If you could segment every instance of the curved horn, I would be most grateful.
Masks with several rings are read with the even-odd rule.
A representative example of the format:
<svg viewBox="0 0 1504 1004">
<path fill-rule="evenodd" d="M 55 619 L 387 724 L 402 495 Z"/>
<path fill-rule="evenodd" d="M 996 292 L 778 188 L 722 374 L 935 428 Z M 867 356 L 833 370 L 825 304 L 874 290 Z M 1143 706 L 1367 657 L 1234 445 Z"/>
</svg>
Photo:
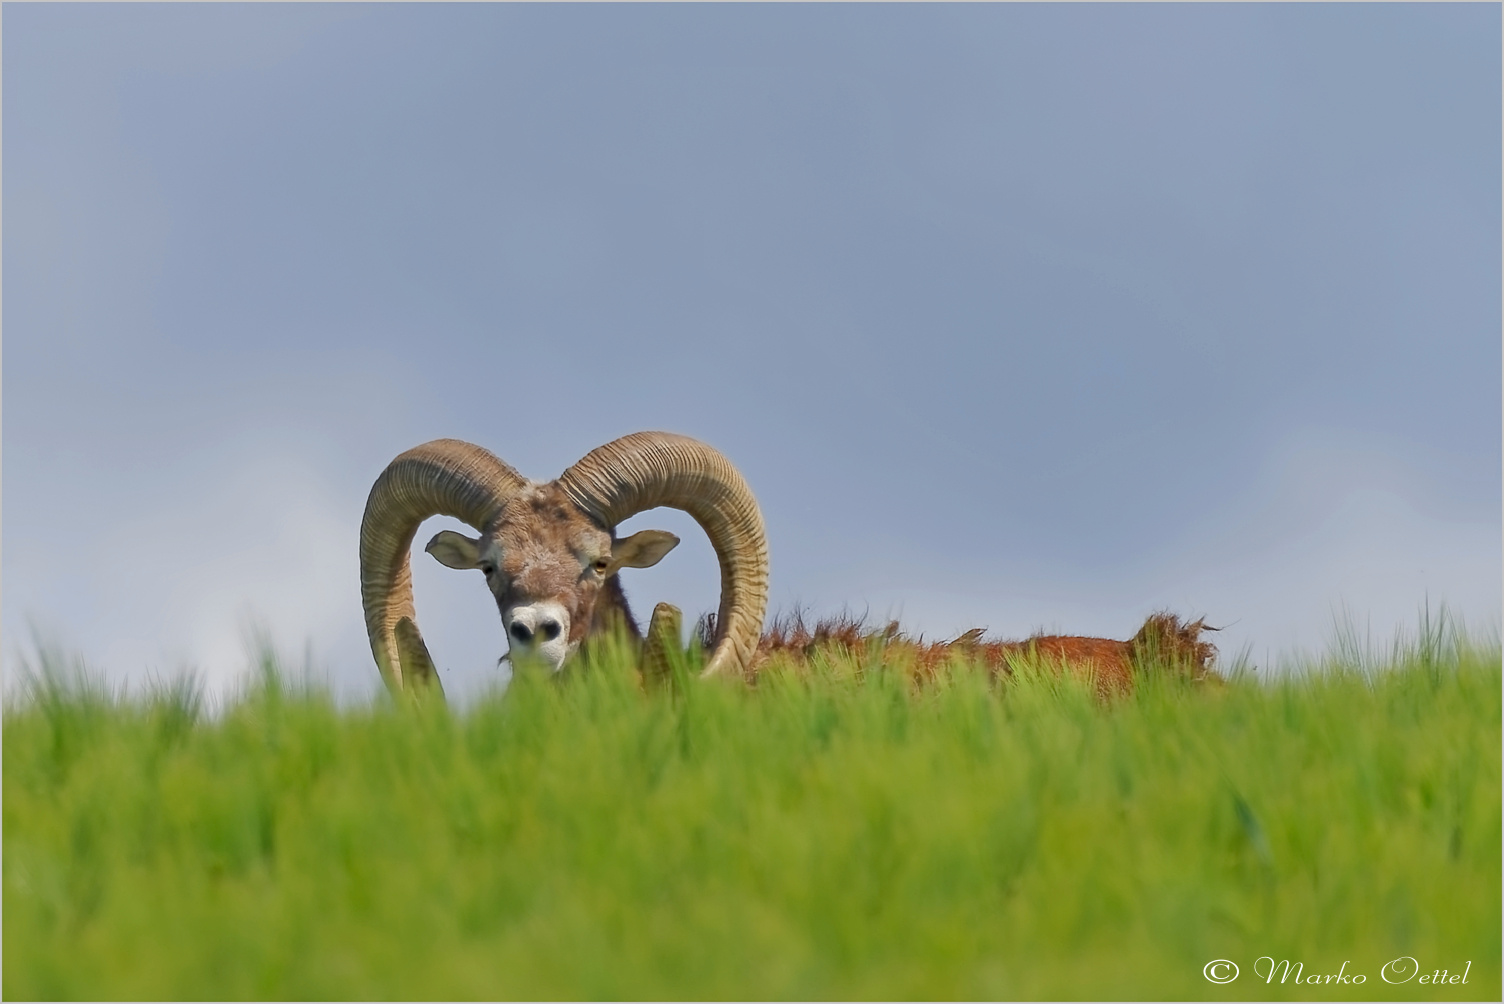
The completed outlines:
<svg viewBox="0 0 1504 1004">
<path fill-rule="evenodd" d="M 557 481 L 580 508 L 607 529 L 644 510 L 664 505 L 686 511 L 704 528 L 717 555 L 721 573 L 721 596 L 712 651 L 703 676 L 749 668 L 760 636 L 768 598 L 768 559 L 765 528 L 756 500 L 736 468 L 720 452 L 694 439 L 664 432 L 644 432 L 626 436 L 593 450 L 563 474 Z"/>
<path fill-rule="evenodd" d="M 483 448 L 457 440 L 442 439 L 423 444 L 396 457 L 376 480 L 368 499 L 360 531 L 361 591 L 370 644 L 384 680 L 394 693 L 416 683 L 439 683 L 416 626 L 412 596 L 409 551 L 419 523 L 437 514 L 458 518 L 482 533 L 514 494 L 529 483 L 512 468 Z"/>
</svg>

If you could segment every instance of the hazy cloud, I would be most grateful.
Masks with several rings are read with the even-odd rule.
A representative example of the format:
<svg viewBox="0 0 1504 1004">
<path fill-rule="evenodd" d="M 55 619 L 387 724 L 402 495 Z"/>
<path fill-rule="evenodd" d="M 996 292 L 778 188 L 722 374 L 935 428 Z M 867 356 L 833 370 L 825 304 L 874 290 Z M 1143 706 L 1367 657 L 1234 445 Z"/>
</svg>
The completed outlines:
<svg viewBox="0 0 1504 1004">
<path fill-rule="evenodd" d="M 4 16 L 4 633 L 9 661 L 32 616 L 118 676 L 188 662 L 223 682 L 241 665 L 244 622 L 257 616 L 292 650 L 304 643 L 352 693 L 377 686 L 359 617 L 355 540 L 366 491 L 394 454 L 439 435 L 483 442 L 533 477 L 550 478 L 595 445 L 638 428 L 667 428 L 702 437 L 734 458 L 758 493 L 771 533 L 774 605 L 900 613 L 915 632 L 1062 630 L 1123 636 L 1158 605 L 1229 623 L 1224 649 L 1317 645 L 1335 604 L 1372 618 L 1378 632 L 1410 619 L 1428 595 L 1477 620 L 1497 619 L 1500 599 L 1500 11 L 1485 5 L 343 5 L 9 5 Z M 504 644 L 494 609 L 477 579 L 417 557 L 418 612 L 453 690 L 483 687 Z M 695 613 L 715 606 L 715 560 L 687 517 L 651 512 L 632 523 L 679 532 L 686 544 L 627 583 L 640 613 L 666 598 Z"/>
</svg>

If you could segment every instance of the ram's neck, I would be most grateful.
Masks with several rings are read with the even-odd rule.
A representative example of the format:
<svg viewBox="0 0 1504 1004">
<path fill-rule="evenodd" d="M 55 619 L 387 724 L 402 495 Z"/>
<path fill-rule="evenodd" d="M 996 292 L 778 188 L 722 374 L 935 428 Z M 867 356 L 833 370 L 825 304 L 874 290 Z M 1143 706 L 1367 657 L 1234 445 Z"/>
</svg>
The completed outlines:
<svg viewBox="0 0 1504 1004">
<path fill-rule="evenodd" d="M 607 633 L 618 624 L 633 639 L 641 639 L 641 632 L 632 614 L 618 576 L 612 575 L 602 586 L 596 600 L 590 631 L 591 637 Z"/>
</svg>

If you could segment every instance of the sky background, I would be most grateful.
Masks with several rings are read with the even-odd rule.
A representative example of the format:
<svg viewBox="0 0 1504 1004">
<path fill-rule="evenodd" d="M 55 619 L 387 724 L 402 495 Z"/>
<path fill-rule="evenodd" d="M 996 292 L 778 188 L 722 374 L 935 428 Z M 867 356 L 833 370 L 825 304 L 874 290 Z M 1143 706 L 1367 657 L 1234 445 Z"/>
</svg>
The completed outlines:
<svg viewBox="0 0 1504 1004">
<path fill-rule="evenodd" d="M 380 688 L 361 622 L 356 540 L 367 491 L 394 455 L 437 436 L 479 442 L 536 479 L 552 478 L 594 446 L 642 428 L 678 431 L 711 442 L 738 464 L 759 498 L 771 537 L 773 610 L 854 611 L 936 638 L 977 626 L 1014 638 L 1039 630 L 1126 638 L 1158 607 L 1228 626 L 1217 643 L 1262 665 L 1324 645 L 1341 609 L 1384 642 L 1428 601 L 1497 630 L 1501 600 L 1501 52 L 1499 5 L 163 5 L 7 4 L 3 9 L 3 658 L 12 675 L 39 630 L 118 682 L 195 667 L 218 690 L 240 678 L 253 624 L 352 696 Z M 419 619 L 451 695 L 473 694 L 493 681 L 505 638 L 479 573 L 449 571 L 420 553 L 414 562 Z M 717 603 L 714 553 L 688 516 L 659 509 L 622 526 L 669 528 L 685 542 L 656 568 L 623 575 L 639 616 L 667 599 L 694 616 Z"/>
</svg>

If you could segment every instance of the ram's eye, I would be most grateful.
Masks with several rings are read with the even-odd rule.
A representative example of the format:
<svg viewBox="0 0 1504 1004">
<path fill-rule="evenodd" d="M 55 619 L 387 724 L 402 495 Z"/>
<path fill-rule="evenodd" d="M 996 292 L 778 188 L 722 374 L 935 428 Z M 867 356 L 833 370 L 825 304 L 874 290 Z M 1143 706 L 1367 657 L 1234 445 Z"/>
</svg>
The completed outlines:
<svg viewBox="0 0 1504 1004">
<path fill-rule="evenodd" d="M 609 559 L 603 558 L 594 562 L 594 569 L 599 573 L 604 575 L 611 565 Z"/>
<path fill-rule="evenodd" d="M 488 577 L 495 571 L 495 566 L 489 563 L 485 563 L 478 566 L 484 575 Z"/>
</svg>

